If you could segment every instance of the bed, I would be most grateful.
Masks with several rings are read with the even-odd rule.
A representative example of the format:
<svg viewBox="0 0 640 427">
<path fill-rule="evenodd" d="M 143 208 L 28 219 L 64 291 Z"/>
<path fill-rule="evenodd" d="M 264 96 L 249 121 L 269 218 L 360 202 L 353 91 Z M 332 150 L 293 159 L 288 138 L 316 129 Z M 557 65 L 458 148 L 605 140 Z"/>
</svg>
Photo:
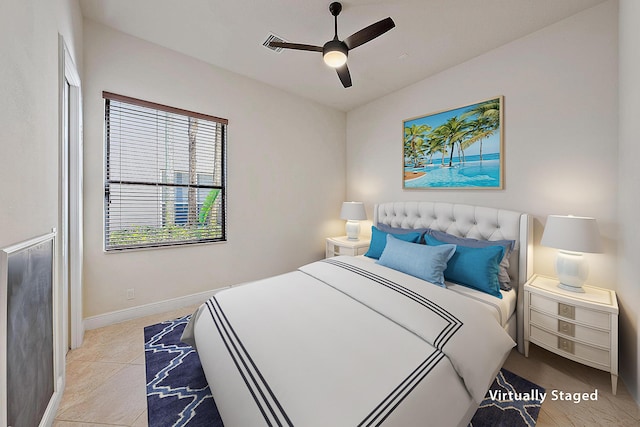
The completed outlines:
<svg viewBox="0 0 640 427">
<path fill-rule="evenodd" d="M 387 232 L 385 254 L 376 263 L 369 257 L 336 257 L 308 264 L 295 271 L 220 291 L 196 311 L 185 331 L 183 340 L 196 348 L 225 426 L 399 426 L 427 425 L 466 426 L 511 350 L 521 339 L 521 288 L 529 275 L 531 262 L 528 249 L 531 241 L 531 227 L 528 215 L 512 211 L 458 204 L 430 202 L 381 203 L 374 207 L 374 227 L 389 227 L 399 233 Z M 415 234 L 426 228 L 457 237 L 487 241 L 513 240 L 508 271 L 513 289 L 509 298 L 492 296 L 452 283 L 442 287 L 382 263 L 398 248 L 438 253 L 433 258 L 437 264 L 463 245 L 419 245 L 402 242 L 401 234 Z M 417 258 L 412 255 L 398 260 Z"/>
</svg>

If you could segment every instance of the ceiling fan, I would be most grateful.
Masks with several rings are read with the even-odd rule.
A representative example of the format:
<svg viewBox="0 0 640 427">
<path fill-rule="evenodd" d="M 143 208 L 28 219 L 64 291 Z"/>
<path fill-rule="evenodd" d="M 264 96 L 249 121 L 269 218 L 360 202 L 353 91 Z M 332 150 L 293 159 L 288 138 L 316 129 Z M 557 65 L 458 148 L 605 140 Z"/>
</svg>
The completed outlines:
<svg viewBox="0 0 640 427">
<path fill-rule="evenodd" d="M 339 78 L 345 88 L 352 87 L 352 82 L 347 63 L 348 52 L 353 49 L 376 38 L 395 27 L 394 21 L 389 17 L 381 20 L 364 28 L 341 41 L 338 39 L 337 30 L 337 17 L 342 10 L 342 5 L 338 2 L 334 2 L 329 5 L 329 12 L 334 16 L 335 30 L 334 38 L 326 43 L 322 47 L 312 45 L 271 41 L 268 46 L 290 49 L 322 52 L 324 61 L 328 65 L 336 69 Z"/>
</svg>

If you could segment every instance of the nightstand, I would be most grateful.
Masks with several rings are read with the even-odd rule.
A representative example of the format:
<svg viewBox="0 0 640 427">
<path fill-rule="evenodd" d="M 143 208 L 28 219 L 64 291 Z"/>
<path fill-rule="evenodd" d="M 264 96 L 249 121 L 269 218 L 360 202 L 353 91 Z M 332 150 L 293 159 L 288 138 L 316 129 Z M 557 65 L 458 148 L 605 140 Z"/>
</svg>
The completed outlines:
<svg viewBox="0 0 640 427">
<path fill-rule="evenodd" d="M 348 240 L 346 236 L 342 236 L 340 237 L 331 237 L 326 239 L 326 258 L 341 255 L 345 255 L 354 256 L 366 254 L 370 243 L 370 239 Z"/>
<path fill-rule="evenodd" d="M 575 361 L 611 373 L 612 391 L 616 395 L 618 375 L 618 315 L 619 311 L 615 291 L 591 286 L 583 286 L 584 293 L 566 291 L 557 287 L 559 281 L 544 276 L 534 275 L 524 286 L 524 332 L 525 356 L 528 357 L 529 343 L 533 343 L 559 355 Z"/>
</svg>

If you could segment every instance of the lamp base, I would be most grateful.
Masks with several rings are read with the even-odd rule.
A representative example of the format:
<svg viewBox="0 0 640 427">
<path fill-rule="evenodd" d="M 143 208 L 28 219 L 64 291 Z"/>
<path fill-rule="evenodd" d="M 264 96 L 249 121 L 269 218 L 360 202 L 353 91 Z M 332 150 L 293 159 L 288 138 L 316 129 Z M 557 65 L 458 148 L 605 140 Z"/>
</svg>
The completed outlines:
<svg viewBox="0 0 640 427">
<path fill-rule="evenodd" d="M 357 241 L 359 240 L 360 228 L 360 222 L 356 220 L 349 220 L 346 222 L 345 231 L 346 229 L 347 240 L 353 241 Z"/>
<path fill-rule="evenodd" d="M 560 283 L 556 286 L 559 288 L 564 290 L 573 292 L 578 293 L 585 293 L 585 290 L 581 287 L 575 287 L 570 285 L 562 284 L 564 283 Z"/>
<path fill-rule="evenodd" d="M 557 286 L 560 288 L 571 292 L 584 293 L 582 286 L 585 282 L 588 276 L 588 265 L 582 254 L 560 250 L 557 255 L 556 262 L 556 270 L 560 284 Z"/>
</svg>

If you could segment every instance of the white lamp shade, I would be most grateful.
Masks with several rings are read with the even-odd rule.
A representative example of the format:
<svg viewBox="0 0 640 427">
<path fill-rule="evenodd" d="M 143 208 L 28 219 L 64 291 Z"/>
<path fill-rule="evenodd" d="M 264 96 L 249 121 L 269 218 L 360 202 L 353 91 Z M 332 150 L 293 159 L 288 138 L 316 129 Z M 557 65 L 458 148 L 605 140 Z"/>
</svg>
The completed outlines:
<svg viewBox="0 0 640 427">
<path fill-rule="evenodd" d="M 343 202 L 341 211 L 340 218 L 346 220 L 364 220 L 367 218 L 363 202 Z"/>
<path fill-rule="evenodd" d="M 545 227 L 541 241 L 541 245 L 552 247 L 566 251 L 595 253 L 601 251 L 601 239 L 595 218 L 584 217 L 553 215 L 549 215 Z"/>
</svg>

